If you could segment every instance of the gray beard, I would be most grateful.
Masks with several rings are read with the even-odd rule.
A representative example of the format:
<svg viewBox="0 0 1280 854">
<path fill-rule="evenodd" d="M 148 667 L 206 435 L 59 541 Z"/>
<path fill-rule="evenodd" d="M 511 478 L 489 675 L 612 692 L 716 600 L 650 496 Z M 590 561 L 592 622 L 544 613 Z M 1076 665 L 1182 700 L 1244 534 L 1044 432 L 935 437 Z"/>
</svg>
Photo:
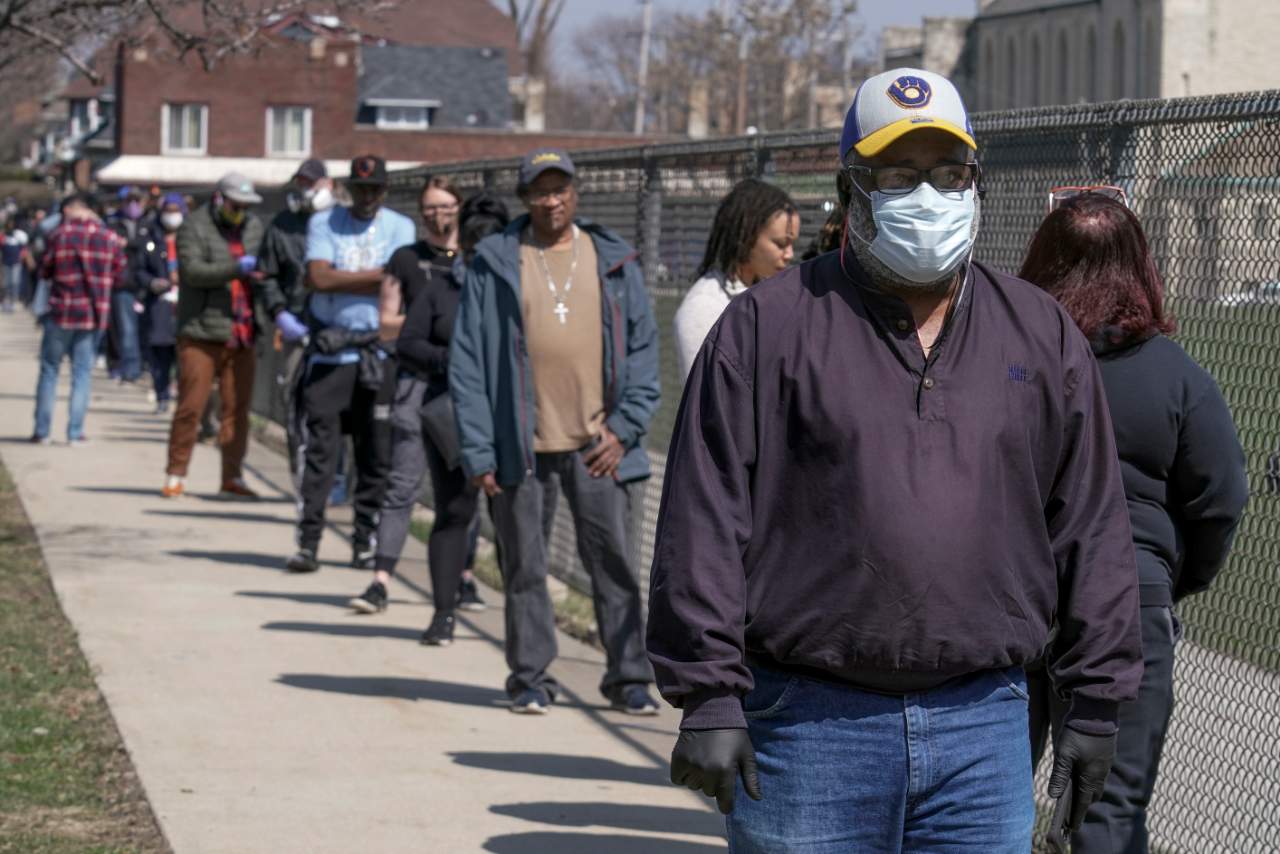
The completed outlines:
<svg viewBox="0 0 1280 854">
<path fill-rule="evenodd" d="M 921 283 L 910 280 L 893 271 L 870 251 L 870 245 L 877 234 L 869 198 L 855 191 L 847 213 L 848 244 L 856 259 L 876 287 L 884 291 L 922 294 L 946 292 L 954 280 L 958 266 L 947 271 L 934 281 Z M 971 235 L 976 240 L 981 217 L 981 201 L 975 197 L 975 212 Z"/>
</svg>

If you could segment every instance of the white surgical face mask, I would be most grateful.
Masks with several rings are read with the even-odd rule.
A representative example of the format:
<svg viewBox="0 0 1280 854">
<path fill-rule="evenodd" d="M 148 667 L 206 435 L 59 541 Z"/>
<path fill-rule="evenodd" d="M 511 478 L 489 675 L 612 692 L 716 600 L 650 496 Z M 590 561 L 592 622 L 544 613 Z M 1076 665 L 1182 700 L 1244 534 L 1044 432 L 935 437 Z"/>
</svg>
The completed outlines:
<svg viewBox="0 0 1280 854">
<path fill-rule="evenodd" d="M 160 217 L 161 222 L 164 228 L 169 231 L 175 231 L 182 225 L 184 218 L 182 213 L 178 212 L 163 212 Z"/>
<path fill-rule="evenodd" d="M 327 187 L 321 186 L 321 187 L 309 189 L 304 195 L 304 200 L 307 206 L 314 212 L 319 212 L 327 209 L 333 205 L 333 196 L 331 190 Z"/>
<path fill-rule="evenodd" d="M 878 233 L 869 245 L 871 254 L 904 279 L 921 284 L 937 282 L 956 269 L 968 256 L 972 248 L 975 210 L 975 192 L 972 187 L 963 191 L 940 192 L 927 182 L 922 182 L 912 193 L 888 194 L 878 191 L 871 192 L 872 217 Z"/>
</svg>

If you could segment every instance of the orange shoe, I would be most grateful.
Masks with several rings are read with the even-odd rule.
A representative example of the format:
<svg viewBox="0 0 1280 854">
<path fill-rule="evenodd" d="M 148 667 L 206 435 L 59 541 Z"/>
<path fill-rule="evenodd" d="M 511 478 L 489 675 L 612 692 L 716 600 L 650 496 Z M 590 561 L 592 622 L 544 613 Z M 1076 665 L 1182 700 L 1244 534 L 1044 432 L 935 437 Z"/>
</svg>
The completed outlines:
<svg viewBox="0 0 1280 854">
<path fill-rule="evenodd" d="M 161 495 L 166 498 L 177 498 L 182 496 L 184 492 L 184 480 L 181 476 L 169 475 L 161 492 Z"/>
<path fill-rule="evenodd" d="M 234 478 L 224 482 L 219 493 L 219 498 L 225 500 L 255 501 L 259 499 L 259 495 L 247 486 L 242 478 Z"/>
</svg>

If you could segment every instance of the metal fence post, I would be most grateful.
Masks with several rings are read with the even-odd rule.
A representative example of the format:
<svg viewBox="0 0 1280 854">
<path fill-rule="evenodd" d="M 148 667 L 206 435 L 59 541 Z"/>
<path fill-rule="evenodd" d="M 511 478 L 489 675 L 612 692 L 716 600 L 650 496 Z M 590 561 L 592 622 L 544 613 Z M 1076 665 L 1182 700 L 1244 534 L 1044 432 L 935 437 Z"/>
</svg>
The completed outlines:
<svg viewBox="0 0 1280 854">
<path fill-rule="evenodd" d="M 658 158 L 646 151 L 643 156 L 643 174 L 637 211 L 639 219 L 637 231 L 641 263 L 645 273 L 647 283 L 652 286 L 662 277 L 660 246 L 663 192 Z"/>
</svg>

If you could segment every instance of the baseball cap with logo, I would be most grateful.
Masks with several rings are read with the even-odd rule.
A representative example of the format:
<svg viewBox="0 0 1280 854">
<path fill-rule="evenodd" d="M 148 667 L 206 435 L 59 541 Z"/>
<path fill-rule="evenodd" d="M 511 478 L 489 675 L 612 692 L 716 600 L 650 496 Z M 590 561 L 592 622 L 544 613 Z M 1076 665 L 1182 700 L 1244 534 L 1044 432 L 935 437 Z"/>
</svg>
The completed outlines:
<svg viewBox="0 0 1280 854">
<path fill-rule="evenodd" d="M 382 158 L 374 155 L 359 155 L 352 160 L 350 166 L 350 175 L 347 181 L 348 184 L 381 186 L 388 183 L 386 164 Z"/>
<path fill-rule="evenodd" d="M 959 93 L 951 81 L 939 74 L 912 68 L 896 68 L 867 79 L 859 88 L 846 117 L 840 148 L 842 160 L 853 148 L 864 158 L 874 157 L 905 134 L 917 130 L 931 128 L 951 134 L 972 149 L 977 149 L 966 109 Z"/>
<path fill-rule="evenodd" d="M 534 182 L 543 173 L 550 170 L 556 170 L 564 173 L 572 178 L 576 173 L 575 167 L 570 157 L 564 150 L 556 148 L 539 148 L 526 155 L 520 166 L 518 176 L 518 187 L 522 189 Z"/>
<path fill-rule="evenodd" d="M 218 191 L 225 197 L 238 204 L 248 205 L 261 203 L 264 199 L 256 193 L 252 181 L 242 174 L 233 172 L 225 175 L 217 184 Z"/>
</svg>

